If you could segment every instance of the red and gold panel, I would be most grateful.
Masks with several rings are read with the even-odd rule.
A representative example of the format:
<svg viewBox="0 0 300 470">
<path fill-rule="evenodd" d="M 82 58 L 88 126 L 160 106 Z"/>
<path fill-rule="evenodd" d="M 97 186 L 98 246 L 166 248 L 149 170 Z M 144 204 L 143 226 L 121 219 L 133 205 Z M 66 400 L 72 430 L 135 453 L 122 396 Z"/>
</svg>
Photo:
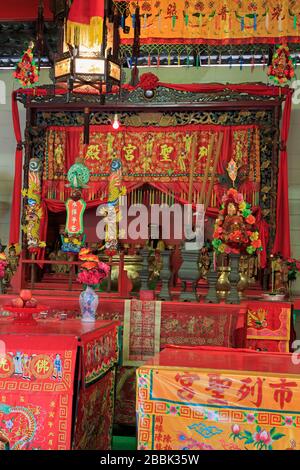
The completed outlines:
<svg viewBox="0 0 300 470">
<path fill-rule="evenodd" d="M 67 171 L 79 156 L 83 159 L 91 174 L 90 183 L 90 190 L 94 194 L 103 189 L 103 185 L 110 173 L 111 162 L 116 154 L 122 161 L 123 182 L 137 181 L 142 182 L 172 182 L 176 177 L 176 181 L 187 182 L 190 170 L 192 143 L 196 138 L 195 183 L 202 181 L 207 162 L 209 144 L 213 134 L 215 151 L 218 144 L 218 136 L 220 132 L 224 133 L 223 145 L 217 170 L 217 174 L 223 174 L 230 158 L 234 159 L 239 167 L 243 169 L 248 178 L 248 183 L 254 192 L 258 190 L 260 181 L 260 145 L 259 130 L 257 126 L 235 126 L 191 125 L 160 127 L 129 127 L 123 126 L 121 130 L 113 131 L 111 126 L 90 126 L 90 142 L 87 148 L 83 143 L 83 127 L 49 127 L 47 131 L 47 139 L 43 181 L 43 196 L 52 199 L 64 199 L 69 194 L 65 187 Z M 214 166 L 212 160 L 210 166 Z"/>
<path fill-rule="evenodd" d="M 292 307 L 290 303 L 268 302 L 247 302 L 248 313 L 247 314 L 247 347 L 254 349 L 260 349 L 270 351 L 289 352 L 289 344 L 291 333 L 291 323 Z"/>
<path fill-rule="evenodd" d="M 44 338 L 38 335 L 33 337 L 13 335 L 0 335 L 5 347 L 0 358 L 0 432 L 7 437 L 10 449 L 21 450 L 35 449 L 48 450 L 65 450 L 70 448 L 72 413 L 72 404 L 73 386 L 77 347 L 77 342 L 75 338 L 50 337 L 45 343 Z"/>
<path fill-rule="evenodd" d="M 166 44 L 170 43 L 181 44 L 217 44 L 224 45 L 228 44 L 261 43 L 277 44 L 283 41 L 294 42 L 299 42 L 299 14 L 297 0 L 286 1 L 282 0 L 244 0 L 240 1 L 234 0 L 213 0 L 209 1 L 193 0 L 187 0 L 179 2 L 168 0 L 144 0 L 139 2 L 141 21 L 141 28 L 140 37 L 141 43 L 150 44 Z M 133 0 L 113 0 L 122 17 L 122 23 L 130 29 L 125 33 L 121 28 L 121 42 L 125 44 L 132 44 L 134 37 L 134 26 L 137 2 Z"/>
<path fill-rule="evenodd" d="M 82 362 L 83 382 L 86 386 L 94 382 L 100 378 L 118 362 L 119 356 L 119 351 L 118 328 L 117 323 L 115 323 L 101 330 L 101 335 L 96 331 L 85 335 L 82 339 Z"/>
<path fill-rule="evenodd" d="M 81 390 L 78 407 L 73 446 L 73 450 L 109 450 L 111 446 L 112 431 L 114 411 L 114 395 L 115 371 L 113 368 L 103 377 L 94 384 Z"/>
</svg>

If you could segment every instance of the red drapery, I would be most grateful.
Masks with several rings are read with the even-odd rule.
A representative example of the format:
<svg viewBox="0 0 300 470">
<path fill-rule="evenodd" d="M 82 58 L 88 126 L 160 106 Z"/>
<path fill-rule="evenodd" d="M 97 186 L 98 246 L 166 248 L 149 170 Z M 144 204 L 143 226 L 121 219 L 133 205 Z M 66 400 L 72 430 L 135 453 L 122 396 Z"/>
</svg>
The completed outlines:
<svg viewBox="0 0 300 470">
<path fill-rule="evenodd" d="M 1 21 L 33 21 L 37 19 L 38 13 L 39 0 L 32 0 L 28 1 L 20 0 L 11 0 L 8 2 L 1 1 L 0 16 Z M 43 0 L 44 8 L 43 13 L 45 20 L 53 20 L 53 15 L 50 9 L 51 0 Z"/>
<path fill-rule="evenodd" d="M 12 201 L 10 223 L 10 232 L 9 239 L 11 244 L 19 243 L 20 231 L 21 200 L 22 182 L 22 173 L 23 175 L 22 166 L 23 155 L 22 148 L 22 139 L 19 116 L 18 109 L 18 104 L 16 100 L 16 96 L 13 92 L 12 99 L 12 113 L 14 132 L 17 144 L 15 154 L 15 172 L 13 192 L 12 197 Z"/>
<path fill-rule="evenodd" d="M 290 231 L 289 210 L 288 187 L 288 164 L 287 145 L 290 123 L 292 100 L 292 93 L 291 90 L 286 99 L 282 120 L 280 154 L 278 178 L 277 202 L 276 223 L 276 234 L 273 249 L 273 253 L 280 253 L 285 259 L 289 258 L 291 254 L 290 245 Z"/>
</svg>

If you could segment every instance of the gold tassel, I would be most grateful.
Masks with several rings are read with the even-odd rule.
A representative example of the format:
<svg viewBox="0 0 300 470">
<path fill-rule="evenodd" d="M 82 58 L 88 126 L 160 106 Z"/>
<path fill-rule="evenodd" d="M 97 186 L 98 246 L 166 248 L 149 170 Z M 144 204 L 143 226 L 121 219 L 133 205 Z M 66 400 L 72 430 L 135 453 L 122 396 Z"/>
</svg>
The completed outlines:
<svg viewBox="0 0 300 470">
<path fill-rule="evenodd" d="M 102 44 L 103 38 L 103 18 L 99 17 L 92 17 L 90 23 L 91 24 L 85 24 L 67 21 L 67 32 L 66 39 L 67 43 L 78 46 L 80 45 L 84 46 L 88 48 L 92 48 L 98 45 Z"/>
</svg>

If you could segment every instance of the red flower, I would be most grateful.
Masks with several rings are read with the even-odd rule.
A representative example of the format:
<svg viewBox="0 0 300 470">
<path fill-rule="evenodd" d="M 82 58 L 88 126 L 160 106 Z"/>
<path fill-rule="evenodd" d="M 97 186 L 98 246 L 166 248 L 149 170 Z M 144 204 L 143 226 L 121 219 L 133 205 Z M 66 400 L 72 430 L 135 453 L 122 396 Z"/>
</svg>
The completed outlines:
<svg viewBox="0 0 300 470">
<path fill-rule="evenodd" d="M 198 1 L 195 5 L 195 10 L 198 11 L 203 11 L 204 9 L 204 3 L 202 1 Z"/>
<path fill-rule="evenodd" d="M 252 246 L 257 249 L 261 247 L 262 245 L 261 240 L 259 239 L 257 240 L 252 241 Z"/>
<path fill-rule="evenodd" d="M 250 214 L 246 219 L 246 222 L 251 225 L 255 223 L 255 218 L 254 216 Z"/>
<path fill-rule="evenodd" d="M 280 20 L 279 19 L 282 12 L 282 7 L 279 5 L 277 5 L 277 6 L 273 8 L 272 15 L 272 19 Z"/>
<path fill-rule="evenodd" d="M 248 7 L 249 10 L 252 11 L 256 11 L 257 9 L 257 4 L 255 2 L 251 2 Z"/>
<path fill-rule="evenodd" d="M 145 11 L 151 11 L 151 4 L 149 2 L 145 1 L 142 5 L 142 10 Z"/>
</svg>

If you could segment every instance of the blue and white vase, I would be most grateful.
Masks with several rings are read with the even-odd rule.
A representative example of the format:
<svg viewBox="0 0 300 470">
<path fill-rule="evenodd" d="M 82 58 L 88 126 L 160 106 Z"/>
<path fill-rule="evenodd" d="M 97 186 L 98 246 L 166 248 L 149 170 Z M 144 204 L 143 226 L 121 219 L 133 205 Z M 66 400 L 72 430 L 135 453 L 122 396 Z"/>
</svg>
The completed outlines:
<svg viewBox="0 0 300 470">
<path fill-rule="evenodd" d="M 96 314 L 99 301 L 98 295 L 97 294 L 93 288 L 89 286 L 87 286 L 85 290 L 81 292 L 79 299 L 79 300 L 81 311 L 82 318 L 81 319 L 82 322 L 94 322 L 96 319 Z"/>
</svg>

